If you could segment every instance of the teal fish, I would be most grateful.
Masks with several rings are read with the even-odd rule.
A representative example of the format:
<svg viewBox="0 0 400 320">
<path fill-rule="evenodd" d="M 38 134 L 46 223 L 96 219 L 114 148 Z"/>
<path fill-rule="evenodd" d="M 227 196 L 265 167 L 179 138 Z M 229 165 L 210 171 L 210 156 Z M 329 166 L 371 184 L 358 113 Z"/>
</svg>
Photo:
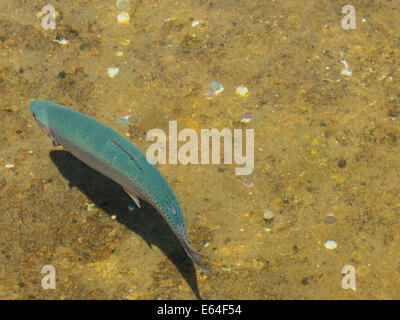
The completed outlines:
<svg viewBox="0 0 400 320">
<path fill-rule="evenodd" d="M 177 200 L 171 188 L 155 166 L 147 161 L 146 157 L 133 145 L 125 138 L 117 132 L 94 119 L 86 115 L 49 101 L 41 100 L 35 100 L 30 103 L 30 110 L 33 116 L 43 131 L 52 141 L 53 146 L 62 145 L 84 163 L 121 185 L 140 208 L 139 198 L 145 200 L 152 205 L 165 220 L 182 244 L 188 255 L 201 271 L 206 273 L 210 271 L 201 264 L 201 255 L 192 249 L 187 239 L 184 218 Z"/>
</svg>

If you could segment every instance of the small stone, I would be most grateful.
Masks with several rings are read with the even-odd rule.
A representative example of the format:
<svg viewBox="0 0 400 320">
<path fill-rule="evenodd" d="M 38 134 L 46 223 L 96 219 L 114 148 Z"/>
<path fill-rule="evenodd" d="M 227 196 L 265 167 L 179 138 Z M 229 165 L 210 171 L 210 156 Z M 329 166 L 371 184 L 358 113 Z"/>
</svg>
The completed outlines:
<svg viewBox="0 0 400 320">
<path fill-rule="evenodd" d="M 121 126 L 125 126 L 129 124 L 129 116 L 127 117 L 121 118 L 117 120 L 117 124 Z"/>
<path fill-rule="evenodd" d="M 62 71 L 56 76 L 60 79 L 65 79 L 66 75 L 67 74 L 63 71 Z"/>
<path fill-rule="evenodd" d="M 122 12 L 118 15 L 117 20 L 118 18 L 118 23 L 123 24 L 129 24 L 130 18 L 129 13 L 127 12 Z"/>
<path fill-rule="evenodd" d="M 243 181 L 242 185 L 246 188 L 253 188 L 255 186 L 254 182 L 253 182 L 249 180 L 244 180 L 246 181 Z"/>
<path fill-rule="evenodd" d="M 225 265 L 224 265 L 220 267 L 222 268 L 221 269 L 225 271 L 230 271 L 233 269 Z"/>
<path fill-rule="evenodd" d="M 345 168 L 347 164 L 346 160 L 344 159 L 340 159 L 338 162 L 338 166 L 341 168 Z"/>
<path fill-rule="evenodd" d="M 59 37 L 56 37 L 53 41 L 58 43 L 62 45 L 65 45 L 69 43 L 69 40 L 68 40 L 64 38 L 60 39 Z"/>
<path fill-rule="evenodd" d="M 116 220 L 116 215 L 112 215 L 111 218 L 112 220 Z"/>
<path fill-rule="evenodd" d="M 7 164 L 5 164 L 5 168 L 10 169 L 15 167 L 15 164 L 11 163 Z"/>
<path fill-rule="evenodd" d="M 210 242 L 208 241 L 204 243 L 204 247 L 207 248 L 210 244 Z"/>
<path fill-rule="evenodd" d="M 326 241 L 324 245 L 326 249 L 331 250 L 332 250 L 336 249 L 337 245 L 336 241 L 332 240 L 327 240 L 329 241 Z"/>
<path fill-rule="evenodd" d="M 112 78 L 117 74 L 118 74 L 119 70 L 119 68 L 117 67 L 109 67 L 107 70 L 108 76 Z"/>
<path fill-rule="evenodd" d="M 252 119 L 253 113 L 251 112 L 247 112 L 245 113 L 244 113 L 240 121 L 240 122 L 245 123 L 251 122 L 249 121 Z"/>
<path fill-rule="evenodd" d="M 240 86 L 236 88 L 236 94 L 240 95 L 240 96 L 244 97 L 248 95 L 248 88 L 244 86 Z"/>
<path fill-rule="evenodd" d="M 327 224 L 332 224 L 336 222 L 336 219 L 334 213 L 332 213 L 328 214 L 324 219 L 324 222 Z"/>
<path fill-rule="evenodd" d="M 198 25 L 203 23 L 203 20 L 193 20 L 191 24 L 193 28 L 194 27 Z"/>
<path fill-rule="evenodd" d="M 210 83 L 210 89 L 214 91 L 217 94 L 221 93 L 224 89 L 223 85 L 220 83 L 216 81 L 214 81 Z"/>
<path fill-rule="evenodd" d="M 274 217 L 274 213 L 272 211 L 268 210 L 269 211 L 264 212 L 263 217 L 264 220 L 268 221 L 273 219 Z"/>
<path fill-rule="evenodd" d="M 211 99 L 215 97 L 216 95 L 215 91 L 210 89 L 206 91 L 204 95 L 206 99 Z"/>
<path fill-rule="evenodd" d="M 94 210 L 95 208 L 95 204 L 94 203 L 91 203 L 87 204 L 87 210 L 90 211 Z"/>
<path fill-rule="evenodd" d="M 118 8 L 124 10 L 129 8 L 129 0 L 118 0 L 116 5 L 117 5 Z"/>
<path fill-rule="evenodd" d="M 348 76 L 351 76 L 352 75 L 352 71 L 348 69 L 344 68 L 343 70 L 342 68 L 341 74 Z"/>
</svg>

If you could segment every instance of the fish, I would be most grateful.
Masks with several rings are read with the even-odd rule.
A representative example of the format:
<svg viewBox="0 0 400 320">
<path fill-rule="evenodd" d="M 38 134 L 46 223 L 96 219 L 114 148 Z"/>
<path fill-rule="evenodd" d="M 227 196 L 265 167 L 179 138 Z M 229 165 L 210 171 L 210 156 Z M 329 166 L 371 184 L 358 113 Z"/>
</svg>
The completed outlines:
<svg viewBox="0 0 400 320">
<path fill-rule="evenodd" d="M 187 239 L 186 227 L 182 211 L 175 195 L 168 183 L 156 167 L 128 140 L 116 131 L 87 115 L 53 102 L 45 100 L 32 100 L 29 106 L 31 113 L 41 129 L 51 140 L 54 147 L 62 145 L 76 157 L 89 166 L 122 186 L 126 193 L 132 198 L 136 205 L 140 207 L 140 199 L 149 203 L 162 217 L 177 237 L 187 254 L 200 271 L 207 273 L 211 271 L 201 263 L 202 255 L 194 250 L 190 245 Z"/>
</svg>

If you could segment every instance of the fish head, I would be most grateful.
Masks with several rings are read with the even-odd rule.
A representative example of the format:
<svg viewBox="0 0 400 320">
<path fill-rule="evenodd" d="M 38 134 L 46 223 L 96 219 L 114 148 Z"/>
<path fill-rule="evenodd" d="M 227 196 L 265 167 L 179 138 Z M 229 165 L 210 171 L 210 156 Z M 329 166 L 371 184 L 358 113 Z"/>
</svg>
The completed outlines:
<svg viewBox="0 0 400 320">
<path fill-rule="evenodd" d="M 30 103 L 30 110 L 34 118 L 38 123 L 40 127 L 43 131 L 49 138 L 53 139 L 53 137 L 49 124 L 47 110 L 50 104 L 48 101 L 42 100 L 35 100 Z"/>
</svg>

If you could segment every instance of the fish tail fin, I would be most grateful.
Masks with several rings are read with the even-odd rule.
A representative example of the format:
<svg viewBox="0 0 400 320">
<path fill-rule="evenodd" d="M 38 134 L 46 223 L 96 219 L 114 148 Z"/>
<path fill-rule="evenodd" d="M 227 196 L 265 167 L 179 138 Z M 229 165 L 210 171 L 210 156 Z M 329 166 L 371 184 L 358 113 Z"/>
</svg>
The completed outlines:
<svg viewBox="0 0 400 320">
<path fill-rule="evenodd" d="M 183 242 L 183 246 L 186 252 L 191 259 L 203 273 L 208 274 L 210 273 L 210 270 L 201 263 L 202 255 L 191 248 L 191 247 L 186 239 L 183 239 L 182 244 Z"/>
</svg>

